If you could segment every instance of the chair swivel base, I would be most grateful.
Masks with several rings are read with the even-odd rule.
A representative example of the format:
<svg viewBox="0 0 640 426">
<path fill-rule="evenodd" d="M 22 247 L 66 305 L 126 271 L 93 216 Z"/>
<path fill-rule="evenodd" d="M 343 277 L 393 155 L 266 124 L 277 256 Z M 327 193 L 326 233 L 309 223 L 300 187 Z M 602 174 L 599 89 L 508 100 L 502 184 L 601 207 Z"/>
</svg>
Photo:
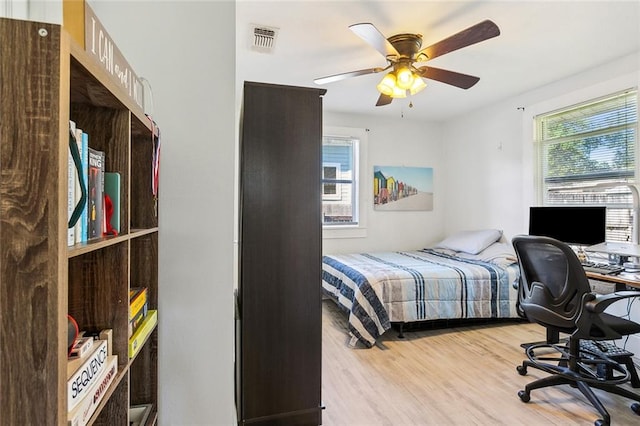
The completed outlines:
<svg viewBox="0 0 640 426">
<path fill-rule="evenodd" d="M 633 361 L 633 353 L 618 347 L 614 344 L 606 341 L 581 340 L 581 348 L 601 354 L 625 366 L 630 375 L 630 380 L 632 388 L 640 388 L 640 380 Z M 608 370 L 605 370 L 601 373 L 609 377 L 612 372 Z"/>
<path fill-rule="evenodd" d="M 596 409 L 602 418 L 595 421 L 595 426 L 609 426 L 611 421 L 609 413 L 593 391 L 594 388 L 617 394 L 635 401 L 631 406 L 632 411 L 640 415 L 640 396 L 618 385 L 628 382 L 631 374 L 619 363 L 599 351 L 592 351 L 581 345 L 576 359 L 572 360 L 569 345 L 541 343 L 529 346 L 526 351 L 528 359 L 516 368 L 520 375 L 526 375 L 528 366 L 538 369 L 553 375 L 527 384 L 524 390 L 517 392 L 522 402 L 529 402 L 531 390 L 566 384 L 579 389 L 582 393 Z M 606 371 L 608 373 L 603 376 L 602 371 Z"/>
<path fill-rule="evenodd" d="M 625 366 L 630 375 L 630 380 L 632 388 L 640 388 L 640 378 L 637 372 L 633 359 L 634 353 L 618 347 L 614 344 L 606 341 L 580 340 L 580 344 L 581 348 L 603 355 Z M 550 335 L 547 329 L 547 339 L 546 343 L 551 344 L 554 343 L 561 343 L 566 344 L 568 338 L 560 339 L 557 333 Z M 526 350 L 532 346 L 545 343 L 546 342 L 531 342 L 519 345 Z M 597 372 L 601 375 L 611 378 L 612 371 L 608 369 Z"/>
</svg>

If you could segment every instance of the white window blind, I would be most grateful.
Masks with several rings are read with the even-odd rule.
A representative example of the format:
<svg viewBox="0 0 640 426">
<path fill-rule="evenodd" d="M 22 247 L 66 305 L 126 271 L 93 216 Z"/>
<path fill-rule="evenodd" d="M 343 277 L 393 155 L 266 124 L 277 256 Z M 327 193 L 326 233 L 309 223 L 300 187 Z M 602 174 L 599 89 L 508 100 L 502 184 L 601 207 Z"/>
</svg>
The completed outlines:
<svg viewBox="0 0 640 426">
<path fill-rule="evenodd" d="M 536 137 L 538 145 L 539 167 L 543 205 L 607 205 L 607 241 L 631 241 L 633 226 L 632 194 L 627 184 L 636 184 L 637 118 L 637 92 L 633 89 L 606 97 L 545 114 L 536 117 Z"/>
</svg>

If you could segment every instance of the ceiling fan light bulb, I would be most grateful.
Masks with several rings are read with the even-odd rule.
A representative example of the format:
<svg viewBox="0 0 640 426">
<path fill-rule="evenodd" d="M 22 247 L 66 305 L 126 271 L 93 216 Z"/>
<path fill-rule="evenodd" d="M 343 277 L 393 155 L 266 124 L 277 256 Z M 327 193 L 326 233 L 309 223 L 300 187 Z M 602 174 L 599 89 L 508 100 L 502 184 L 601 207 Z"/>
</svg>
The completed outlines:
<svg viewBox="0 0 640 426">
<path fill-rule="evenodd" d="M 377 86 L 378 91 L 383 94 L 387 96 L 392 96 L 395 86 L 396 81 L 396 77 L 392 73 L 388 73 Z"/>
<path fill-rule="evenodd" d="M 409 89 L 412 85 L 415 79 L 412 71 L 407 67 L 401 67 L 396 72 L 396 83 L 398 87 L 405 90 Z"/>
<path fill-rule="evenodd" d="M 396 86 L 395 86 L 393 90 L 393 92 L 390 96 L 393 98 L 404 98 L 407 96 L 406 91 L 406 89 L 401 89 L 400 87 Z"/>
<path fill-rule="evenodd" d="M 411 95 L 415 95 L 426 87 L 426 84 L 421 77 L 416 76 L 412 85 L 409 90 L 411 94 Z"/>
</svg>

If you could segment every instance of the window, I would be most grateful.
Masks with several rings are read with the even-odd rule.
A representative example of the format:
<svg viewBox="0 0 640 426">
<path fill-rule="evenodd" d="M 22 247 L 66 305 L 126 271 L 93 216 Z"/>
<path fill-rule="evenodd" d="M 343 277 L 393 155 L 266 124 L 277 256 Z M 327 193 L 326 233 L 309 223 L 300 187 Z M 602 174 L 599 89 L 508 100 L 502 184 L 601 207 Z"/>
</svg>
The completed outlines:
<svg viewBox="0 0 640 426">
<path fill-rule="evenodd" d="M 628 185 L 636 183 L 637 120 L 637 91 L 627 91 L 541 115 L 536 116 L 536 140 L 538 148 L 538 165 L 540 194 L 543 205 L 605 205 L 607 209 L 607 241 L 632 241 L 632 233 L 639 231 L 633 227 L 633 194 Z"/>
<path fill-rule="evenodd" d="M 358 188 L 357 171 L 359 138 L 344 136 L 324 136 L 322 150 L 322 216 L 324 225 L 358 225 Z"/>
</svg>

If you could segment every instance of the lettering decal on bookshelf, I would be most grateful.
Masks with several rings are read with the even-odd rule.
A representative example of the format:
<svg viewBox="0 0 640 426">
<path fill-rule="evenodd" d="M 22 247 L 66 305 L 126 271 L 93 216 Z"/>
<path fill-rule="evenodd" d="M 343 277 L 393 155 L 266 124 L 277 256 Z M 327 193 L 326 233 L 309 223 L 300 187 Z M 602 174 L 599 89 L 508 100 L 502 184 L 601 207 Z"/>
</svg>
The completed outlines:
<svg viewBox="0 0 640 426">
<path fill-rule="evenodd" d="M 90 50 L 93 55 L 98 57 L 99 62 L 103 65 L 107 72 L 114 74 L 114 43 L 105 33 L 105 31 L 101 28 L 96 29 L 97 23 L 97 18 L 90 16 L 91 24 L 91 48 Z"/>
<path fill-rule="evenodd" d="M 116 84 L 116 85 L 122 89 L 124 94 L 134 101 L 142 113 L 143 103 L 143 89 L 142 82 L 134 72 L 114 42 L 89 5 L 85 3 L 85 49 L 102 67 Z"/>
</svg>

